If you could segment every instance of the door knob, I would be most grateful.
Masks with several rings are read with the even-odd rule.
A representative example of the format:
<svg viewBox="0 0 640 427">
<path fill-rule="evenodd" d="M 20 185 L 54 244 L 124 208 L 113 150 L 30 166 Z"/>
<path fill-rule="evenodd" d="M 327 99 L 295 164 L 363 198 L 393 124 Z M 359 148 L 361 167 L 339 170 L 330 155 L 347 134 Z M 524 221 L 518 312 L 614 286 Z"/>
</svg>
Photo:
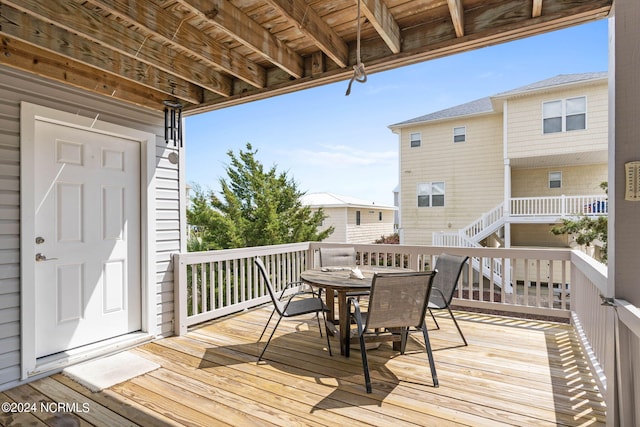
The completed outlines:
<svg viewBox="0 0 640 427">
<path fill-rule="evenodd" d="M 40 262 L 44 261 L 55 260 L 59 258 L 47 258 L 44 254 L 40 253 L 35 254 L 35 258 L 36 262 Z"/>
</svg>

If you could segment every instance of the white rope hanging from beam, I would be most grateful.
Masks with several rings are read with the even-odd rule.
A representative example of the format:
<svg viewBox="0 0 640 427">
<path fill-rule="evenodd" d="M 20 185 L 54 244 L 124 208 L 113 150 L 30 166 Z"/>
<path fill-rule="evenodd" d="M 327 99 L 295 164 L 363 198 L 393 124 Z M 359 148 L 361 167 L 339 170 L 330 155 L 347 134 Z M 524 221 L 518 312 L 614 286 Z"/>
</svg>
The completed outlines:
<svg viewBox="0 0 640 427">
<path fill-rule="evenodd" d="M 361 18 L 360 6 L 361 0 L 358 0 L 357 5 L 357 36 L 356 63 L 353 67 L 354 73 L 349 82 L 347 90 L 345 96 L 350 95 L 352 83 L 355 81 L 362 83 L 367 82 L 367 77 L 365 67 L 361 60 L 361 48 L 360 46 L 361 38 L 360 34 L 361 30 Z"/>
</svg>

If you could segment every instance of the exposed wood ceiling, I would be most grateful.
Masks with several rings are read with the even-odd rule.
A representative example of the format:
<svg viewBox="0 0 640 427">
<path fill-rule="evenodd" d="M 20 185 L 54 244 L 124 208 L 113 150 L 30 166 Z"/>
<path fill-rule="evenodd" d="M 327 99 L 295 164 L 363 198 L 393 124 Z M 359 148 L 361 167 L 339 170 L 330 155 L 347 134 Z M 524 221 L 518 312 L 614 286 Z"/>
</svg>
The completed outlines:
<svg viewBox="0 0 640 427">
<path fill-rule="evenodd" d="M 151 109 L 162 110 L 164 99 L 179 100 L 189 115 L 337 81 L 348 81 L 354 74 L 353 66 L 357 64 L 358 0 L 0 0 L 0 34 L 2 39 L 0 63 Z M 558 29 L 606 17 L 611 10 L 613 0 L 360 0 L 361 59 L 368 74 L 447 55 Z"/>
</svg>

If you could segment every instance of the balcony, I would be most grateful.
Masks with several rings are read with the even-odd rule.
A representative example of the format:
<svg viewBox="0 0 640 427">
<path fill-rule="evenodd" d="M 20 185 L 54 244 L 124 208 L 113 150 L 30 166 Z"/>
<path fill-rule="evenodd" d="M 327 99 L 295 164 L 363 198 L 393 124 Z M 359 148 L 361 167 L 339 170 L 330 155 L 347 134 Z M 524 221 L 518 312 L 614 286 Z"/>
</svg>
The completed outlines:
<svg viewBox="0 0 640 427">
<path fill-rule="evenodd" d="M 504 202 L 488 212 L 483 213 L 480 217 L 465 227 L 457 231 L 434 232 L 432 238 L 433 244 L 441 246 L 455 246 L 480 247 L 479 242 L 496 232 L 507 223 L 518 224 L 555 223 L 565 219 L 587 216 L 592 217 L 605 216 L 609 214 L 608 199 L 607 195 L 591 195 L 569 196 L 562 195 L 553 197 L 533 197 L 511 198 L 508 202 L 509 209 L 507 213 Z"/>
<path fill-rule="evenodd" d="M 361 365 L 356 351 L 351 358 L 327 354 L 326 342 L 318 336 L 313 315 L 301 320 L 283 321 L 266 355 L 266 363 L 255 364 L 263 343 L 256 343 L 271 310 L 266 292 L 252 263 L 254 256 L 264 259 L 277 287 L 296 279 L 302 270 L 317 266 L 317 248 L 330 244 L 304 243 L 175 255 L 175 336 L 161 339 L 129 351 L 160 364 L 162 368 L 94 394 L 60 374 L 3 392 L 1 401 L 83 403 L 91 410 L 0 414 L 0 423 L 61 422 L 68 418 L 96 425 L 441 425 L 604 425 L 608 422 L 605 402 L 612 398 L 604 372 L 614 358 L 613 309 L 626 329 L 629 346 L 638 346 L 640 315 L 621 300 L 602 302 L 607 269 L 580 253 L 566 250 L 524 249 L 453 248 L 397 245 L 355 245 L 361 265 L 387 265 L 422 270 L 434 265 L 435 256 L 443 251 L 471 256 L 455 301 L 457 317 L 470 345 L 464 348 L 454 326 L 445 313 L 439 321 L 440 331 L 427 319 L 441 387 L 433 389 L 426 357 L 418 335 L 413 336 L 407 354 L 400 357 L 386 343 L 369 354 L 374 394 L 365 394 Z M 474 265 L 494 264 L 499 260 L 513 284 L 511 293 L 474 269 Z M 640 356 L 636 351 L 631 370 L 638 370 Z M 634 405 L 633 401 L 615 398 L 616 405 Z"/>
</svg>

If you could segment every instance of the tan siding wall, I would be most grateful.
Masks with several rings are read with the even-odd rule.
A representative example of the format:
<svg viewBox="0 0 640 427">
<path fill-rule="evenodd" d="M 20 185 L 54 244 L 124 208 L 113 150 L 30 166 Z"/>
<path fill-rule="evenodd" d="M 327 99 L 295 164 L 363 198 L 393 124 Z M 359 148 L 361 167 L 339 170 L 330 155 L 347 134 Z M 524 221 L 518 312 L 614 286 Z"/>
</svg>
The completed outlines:
<svg viewBox="0 0 640 427">
<path fill-rule="evenodd" d="M 561 235 L 557 236 L 552 234 L 551 231 L 552 226 L 547 224 L 511 224 L 511 240 L 512 246 L 539 247 L 568 247 L 568 237 Z"/>
<path fill-rule="evenodd" d="M 389 235 L 393 233 L 393 211 L 373 208 L 359 208 L 349 207 L 348 212 L 347 243 L 373 243 L 383 235 Z M 360 211 L 360 225 L 356 225 L 356 211 Z M 382 212 L 382 221 L 379 220 L 379 213 Z"/>
<path fill-rule="evenodd" d="M 489 211 L 500 204 L 504 198 L 503 189 L 504 173 L 502 143 L 502 114 L 496 114 L 477 117 L 459 119 L 402 129 L 400 154 L 401 162 L 400 172 L 401 186 L 401 223 L 404 244 L 432 244 L 432 232 L 456 230 L 465 226 L 485 212 Z M 417 184 L 435 181 L 445 181 L 445 207 L 417 208 Z M 453 127 L 466 126 L 466 142 L 453 144 Z M 422 132 L 422 146 L 415 148 L 410 148 L 409 135 L 415 132 Z"/>
<path fill-rule="evenodd" d="M 608 138 L 608 90 L 606 80 L 595 84 L 585 86 L 556 90 L 552 92 L 511 99 L 508 103 L 508 157 L 517 158 L 533 156 L 545 156 L 579 152 L 606 151 Z M 585 95 L 587 99 L 587 129 L 549 134 L 542 134 L 542 106 L 543 102 L 566 99 Z"/>
<path fill-rule="evenodd" d="M 595 164 L 597 165 L 577 166 L 568 166 L 548 168 L 524 169 L 513 169 L 511 174 L 512 176 L 512 197 L 533 197 L 569 195 L 599 195 L 604 193 L 600 186 L 601 182 L 607 181 L 608 177 L 608 168 L 607 164 Z M 562 188 L 549 188 L 549 172 L 562 172 Z"/>
<path fill-rule="evenodd" d="M 178 167 L 168 162 L 162 134 L 163 119 L 162 115 L 121 105 L 116 101 L 97 96 L 0 67 L 0 180 L 0 385 L 15 381 L 20 378 L 20 214 L 20 196 L 19 192 L 20 172 L 20 102 L 24 101 L 92 118 L 99 114 L 99 120 L 152 133 L 158 135 L 156 156 L 157 174 L 157 227 L 156 282 L 153 286 L 157 289 L 156 312 L 159 331 L 164 334 L 172 334 L 173 300 L 173 270 L 169 258 L 170 254 L 180 250 L 178 187 Z"/>
</svg>

